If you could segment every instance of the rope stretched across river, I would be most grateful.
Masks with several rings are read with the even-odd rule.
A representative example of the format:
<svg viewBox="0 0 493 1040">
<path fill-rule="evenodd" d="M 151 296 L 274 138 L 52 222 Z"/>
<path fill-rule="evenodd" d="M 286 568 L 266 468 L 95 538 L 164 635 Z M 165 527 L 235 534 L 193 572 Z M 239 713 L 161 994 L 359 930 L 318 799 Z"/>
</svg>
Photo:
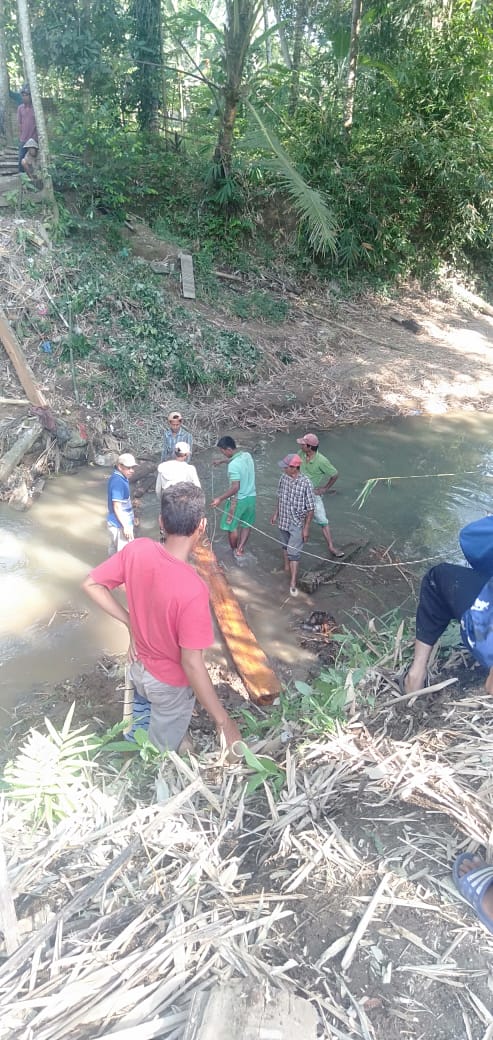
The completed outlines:
<svg viewBox="0 0 493 1040">
<path fill-rule="evenodd" d="M 331 562 L 337 563 L 337 566 L 350 567 L 365 571 L 386 568 L 396 568 L 401 569 L 439 560 L 443 557 L 437 555 L 409 561 L 372 564 L 359 564 L 339 558 L 331 561 L 327 556 L 323 556 L 310 552 L 303 548 L 301 554 L 324 563 Z M 285 548 L 283 544 L 278 538 L 259 528 L 252 524 L 243 525 L 258 533 L 267 539 L 274 542 L 281 549 Z M 212 546 L 216 531 L 216 525 L 214 522 L 214 530 L 210 540 Z M 221 506 L 218 506 L 217 509 L 221 510 Z"/>
</svg>

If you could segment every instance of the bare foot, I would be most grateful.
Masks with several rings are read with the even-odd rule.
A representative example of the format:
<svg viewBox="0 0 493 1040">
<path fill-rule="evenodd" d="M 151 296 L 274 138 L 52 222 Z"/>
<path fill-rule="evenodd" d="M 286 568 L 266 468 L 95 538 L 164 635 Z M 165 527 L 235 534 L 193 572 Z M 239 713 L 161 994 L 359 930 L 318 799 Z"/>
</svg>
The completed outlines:
<svg viewBox="0 0 493 1040">
<path fill-rule="evenodd" d="M 426 682 L 427 678 L 426 671 L 422 673 L 413 672 L 411 668 L 405 675 L 402 685 L 403 693 L 410 694 L 420 691 L 426 687 Z"/>
</svg>

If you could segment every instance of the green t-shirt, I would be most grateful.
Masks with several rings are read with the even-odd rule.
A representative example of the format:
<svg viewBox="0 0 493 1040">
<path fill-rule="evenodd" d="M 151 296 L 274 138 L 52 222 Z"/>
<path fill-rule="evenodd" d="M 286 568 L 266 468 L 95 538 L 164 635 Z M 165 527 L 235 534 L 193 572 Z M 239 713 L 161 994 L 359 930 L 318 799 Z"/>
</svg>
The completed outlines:
<svg viewBox="0 0 493 1040">
<path fill-rule="evenodd" d="M 337 471 L 328 458 L 318 451 L 308 461 L 304 455 L 302 458 L 301 473 L 308 477 L 311 481 L 314 488 L 325 485 L 331 476 L 335 475 Z"/>
<path fill-rule="evenodd" d="M 254 462 L 250 453 L 243 451 L 239 451 L 233 456 L 228 464 L 227 470 L 230 483 L 234 481 L 239 481 L 240 485 L 237 496 L 238 500 L 256 495 Z"/>
</svg>

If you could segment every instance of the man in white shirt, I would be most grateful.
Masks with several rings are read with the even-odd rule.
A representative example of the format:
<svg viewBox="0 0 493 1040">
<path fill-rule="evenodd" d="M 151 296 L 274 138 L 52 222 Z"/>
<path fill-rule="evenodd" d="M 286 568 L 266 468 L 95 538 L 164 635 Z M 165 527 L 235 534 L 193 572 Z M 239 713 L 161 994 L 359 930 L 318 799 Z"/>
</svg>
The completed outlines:
<svg viewBox="0 0 493 1040">
<path fill-rule="evenodd" d="M 156 485 L 156 493 L 159 504 L 159 517 L 161 537 L 166 537 L 161 525 L 161 496 L 170 487 L 182 482 L 191 483 L 198 487 L 201 487 L 196 468 L 189 461 L 191 450 L 190 444 L 180 440 L 174 447 L 174 457 L 163 462 L 158 466 Z"/>
</svg>

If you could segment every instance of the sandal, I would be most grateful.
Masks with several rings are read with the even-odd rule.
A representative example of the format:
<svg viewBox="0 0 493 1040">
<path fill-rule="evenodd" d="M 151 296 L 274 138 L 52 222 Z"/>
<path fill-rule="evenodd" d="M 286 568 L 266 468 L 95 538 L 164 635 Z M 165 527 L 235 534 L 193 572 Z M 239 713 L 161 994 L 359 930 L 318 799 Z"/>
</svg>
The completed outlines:
<svg viewBox="0 0 493 1040">
<path fill-rule="evenodd" d="M 407 666 L 398 674 L 396 678 L 398 686 L 400 693 L 404 696 L 413 696 L 405 689 L 405 682 L 411 666 Z M 430 676 L 428 672 L 426 672 L 425 681 L 422 689 L 426 689 L 427 687 L 431 685 Z"/>
<path fill-rule="evenodd" d="M 460 865 L 466 860 L 473 860 L 475 857 L 469 853 L 462 853 L 455 861 L 452 874 L 455 885 L 463 898 L 474 910 L 477 916 L 484 926 L 493 934 L 493 919 L 485 911 L 482 906 L 482 900 L 486 891 L 493 883 L 493 866 L 482 863 L 474 867 L 462 876 L 459 872 Z"/>
</svg>

